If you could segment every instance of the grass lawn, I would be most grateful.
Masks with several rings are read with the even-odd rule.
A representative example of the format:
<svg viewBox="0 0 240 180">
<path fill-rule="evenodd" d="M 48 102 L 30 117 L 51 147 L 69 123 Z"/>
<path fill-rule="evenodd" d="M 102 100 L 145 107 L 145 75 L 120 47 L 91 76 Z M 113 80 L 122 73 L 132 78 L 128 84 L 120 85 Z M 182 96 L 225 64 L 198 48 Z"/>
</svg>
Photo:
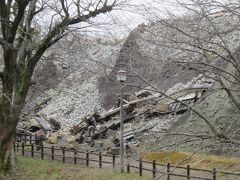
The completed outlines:
<svg viewBox="0 0 240 180">
<path fill-rule="evenodd" d="M 240 172 L 240 158 L 238 157 L 234 157 L 214 156 L 202 154 L 197 154 L 191 155 L 191 153 L 183 152 L 150 152 L 148 153 L 144 153 L 142 157 L 145 161 L 146 160 L 150 161 L 155 160 L 160 163 L 164 163 L 165 164 L 169 162 L 173 165 L 179 164 L 181 166 L 186 166 L 188 163 L 192 167 L 198 168 L 207 169 L 217 168 L 218 170 L 234 172 Z"/>
<path fill-rule="evenodd" d="M 18 157 L 16 163 L 16 175 L 13 176 L 15 177 L 7 178 L 4 179 L 19 180 L 147 180 L 152 178 L 150 177 L 139 177 L 139 175 L 134 173 L 129 173 L 131 174 L 124 173 L 122 174 L 118 172 L 114 172 L 113 170 L 99 169 L 92 168 L 88 168 L 78 165 L 64 164 L 55 162 L 51 162 L 47 160 L 34 159 L 22 157 Z"/>
</svg>

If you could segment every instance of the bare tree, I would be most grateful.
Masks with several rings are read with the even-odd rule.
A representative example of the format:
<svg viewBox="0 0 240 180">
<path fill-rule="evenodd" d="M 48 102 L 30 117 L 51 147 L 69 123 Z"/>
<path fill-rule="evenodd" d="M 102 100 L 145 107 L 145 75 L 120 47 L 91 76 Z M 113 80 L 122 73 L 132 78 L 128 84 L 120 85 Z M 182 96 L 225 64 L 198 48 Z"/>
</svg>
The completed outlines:
<svg viewBox="0 0 240 180">
<path fill-rule="evenodd" d="M 161 27 L 165 29 L 165 33 L 153 34 L 153 39 L 144 39 L 152 44 L 161 48 L 169 48 L 174 55 L 167 55 L 159 61 L 164 61 L 170 63 L 178 64 L 208 75 L 210 77 L 219 83 L 222 89 L 227 93 L 229 98 L 236 107 L 240 110 L 240 100 L 236 94 L 239 93 L 240 79 L 240 72 L 238 48 L 239 48 L 239 22 L 240 4 L 236 1 L 223 1 L 193 0 L 185 1 L 177 0 L 176 3 L 181 8 L 185 15 L 178 15 L 168 12 L 168 18 L 161 18 L 157 15 L 157 20 Z"/>
<path fill-rule="evenodd" d="M 62 38 L 71 32 L 81 27 L 79 24 L 86 25 L 87 23 L 91 24 L 92 18 L 111 11 L 116 7 L 121 5 L 125 1 L 115 0 L 110 1 L 106 0 L 85 1 L 75 0 L 62 0 L 58 1 L 52 0 L 48 1 L 40 0 L 18 0 L 14 1 L 10 0 L 0 0 L 0 17 L 1 29 L 0 42 L 3 52 L 2 58 L 4 63 L 4 67 L 0 74 L 0 79 L 2 83 L 2 92 L 0 95 L 0 174 L 6 174 L 10 172 L 12 168 L 12 156 L 13 142 L 15 134 L 16 126 L 28 92 L 34 70 L 41 57 L 42 57 L 45 51 Z"/>
<path fill-rule="evenodd" d="M 219 90 L 225 91 L 234 109 L 240 110 L 240 101 L 239 96 L 240 90 L 239 45 L 239 11 L 240 4 L 236 1 L 214 1 L 196 0 L 182 1 L 175 1 L 185 14 L 180 15 L 168 12 L 169 17 L 161 18 L 158 16 L 155 17 L 159 26 L 159 31 L 151 32 L 153 38 L 146 38 L 142 41 L 148 42 L 159 49 L 168 49 L 170 53 L 164 56 L 161 54 L 157 54 L 155 58 L 160 61 L 171 64 L 177 64 L 204 74 L 217 82 Z M 211 139 L 213 148 L 237 150 L 234 145 L 239 145 L 239 142 L 236 138 L 224 131 L 221 131 L 215 122 L 210 119 L 206 118 L 208 126 L 209 126 L 208 122 L 211 123 L 210 129 L 215 128 L 214 132 L 217 136 L 202 135 L 201 137 L 195 132 L 188 134 L 183 133 L 183 134 L 175 132 L 168 134 L 172 136 L 179 136 L 183 137 L 179 144 L 186 144 L 189 140 L 194 141 L 197 139 Z M 225 130 L 228 124 L 223 124 Z"/>
<path fill-rule="evenodd" d="M 217 86 L 212 93 L 217 92 L 217 90 L 223 90 L 226 94 L 232 104 L 232 109 L 240 110 L 239 102 L 240 104 L 239 94 L 240 92 L 239 45 L 240 38 L 239 23 L 240 3 L 236 1 L 193 0 L 185 1 L 177 0 L 174 5 L 179 7 L 182 13 L 174 14 L 166 10 L 164 16 L 158 15 L 149 11 L 149 15 L 156 22 L 143 26 L 142 30 L 137 35 L 136 40 L 139 46 L 139 50 L 131 50 L 135 53 L 139 53 L 143 57 L 159 62 L 159 64 L 172 64 L 186 67 L 186 71 L 193 69 L 216 81 Z M 189 133 L 183 132 L 179 132 L 167 133 L 171 136 L 179 136 L 183 137 L 179 143 L 185 144 L 190 141 L 212 140 L 211 141 L 214 148 L 229 147 L 234 150 L 234 145 L 238 146 L 239 142 L 237 137 L 224 130 L 221 130 L 217 123 L 211 118 L 207 117 L 195 107 L 189 107 L 190 111 L 197 115 L 207 125 L 207 129 L 206 133 L 194 132 Z M 172 98 L 163 91 L 157 90 L 157 87 L 152 87 L 164 96 Z M 143 80 L 146 84 L 150 85 L 148 81 L 136 73 L 139 78 Z M 223 123 L 224 129 L 227 127 L 227 123 Z M 177 99 L 172 99 L 175 101 L 182 103 Z M 154 1 L 160 5 L 159 1 Z"/>
</svg>

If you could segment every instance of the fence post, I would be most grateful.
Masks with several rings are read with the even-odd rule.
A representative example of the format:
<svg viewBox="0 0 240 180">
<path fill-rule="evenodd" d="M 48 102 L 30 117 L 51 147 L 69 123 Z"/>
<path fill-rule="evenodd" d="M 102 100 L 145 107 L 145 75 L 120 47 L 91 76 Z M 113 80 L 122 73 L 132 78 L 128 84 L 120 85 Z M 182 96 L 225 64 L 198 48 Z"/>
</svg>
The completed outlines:
<svg viewBox="0 0 240 180">
<path fill-rule="evenodd" d="M 128 161 L 127 166 L 127 173 L 130 173 L 130 165 Z"/>
<path fill-rule="evenodd" d="M 213 168 L 213 180 L 216 180 L 216 168 Z"/>
<path fill-rule="evenodd" d="M 187 165 L 187 180 L 190 180 L 190 165 Z"/>
<path fill-rule="evenodd" d="M 55 157 L 54 156 L 55 151 L 54 146 L 51 146 L 51 158 L 53 162 L 54 160 Z"/>
<path fill-rule="evenodd" d="M 45 146 L 41 145 L 41 158 L 43 161 L 44 157 L 44 147 Z"/>
<path fill-rule="evenodd" d="M 115 169 L 115 153 L 114 155 L 113 153 L 112 158 L 113 169 Z"/>
<path fill-rule="evenodd" d="M 19 142 L 17 140 L 17 152 L 19 152 Z"/>
<path fill-rule="evenodd" d="M 170 180 L 170 163 L 168 163 L 167 166 L 167 180 Z"/>
<path fill-rule="evenodd" d="M 31 144 L 31 156 L 33 159 L 34 155 L 34 144 Z"/>
<path fill-rule="evenodd" d="M 77 151 L 75 149 L 74 154 L 74 165 L 78 164 L 77 163 Z"/>
<path fill-rule="evenodd" d="M 103 153 L 99 152 L 99 168 L 102 168 L 102 154 Z"/>
<path fill-rule="evenodd" d="M 152 167 L 153 167 L 152 172 L 153 180 L 156 178 L 156 162 L 157 161 L 153 160 Z"/>
<path fill-rule="evenodd" d="M 30 145 L 32 142 L 32 134 L 30 134 Z"/>
<path fill-rule="evenodd" d="M 139 176 L 142 176 L 142 159 L 140 157 L 139 162 Z"/>
<path fill-rule="evenodd" d="M 22 156 L 24 156 L 24 142 L 22 142 Z"/>
<path fill-rule="evenodd" d="M 65 163 L 65 148 L 63 146 L 62 151 L 62 162 Z"/>
<path fill-rule="evenodd" d="M 38 139 L 37 134 L 34 135 L 34 139 L 35 145 L 37 140 L 37 137 Z"/>
<path fill-rule="evenodd" d="M 14 149 L 14 154 L 16 151 L 16 146 L 15 141 L 13 141 Z"/>
<path fill-rule="evenodd" d="M 24 141 L 26 144 L 27 140 L 27 134 L 25 132 L 24 137 Z"/>
<path fill-rule="evenodd" d="M 89 154 L 90 153 L 86 152 L 86 166 L 89 166 Z"/>
</svg>

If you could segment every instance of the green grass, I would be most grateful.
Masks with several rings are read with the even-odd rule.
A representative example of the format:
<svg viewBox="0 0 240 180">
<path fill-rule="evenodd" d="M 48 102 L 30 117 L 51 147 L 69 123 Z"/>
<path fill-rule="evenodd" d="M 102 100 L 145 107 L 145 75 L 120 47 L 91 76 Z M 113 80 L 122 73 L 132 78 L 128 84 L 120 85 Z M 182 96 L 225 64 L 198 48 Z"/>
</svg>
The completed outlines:
<svg viewBox="0 0 240 180">
<path fill-rule="evenodd" d="M 129 173 L 131 174 L 124 173 L 122 174 L 118 172 L 116 172 L 110 169 L 111 170 L 102 169 L 88 168 L 78 165 L 65 164 L 47 161 L 47 160 L 34 159 L 22 157 L 18 157 L 16 163 L 16 174 L 10 178 L 7 179 L 18 180 L 73 180 L 127 180 L 145 180 L 152 179 L 149 177 L 139 177 L 139 175 L 135 173 Z"/>
</svg>

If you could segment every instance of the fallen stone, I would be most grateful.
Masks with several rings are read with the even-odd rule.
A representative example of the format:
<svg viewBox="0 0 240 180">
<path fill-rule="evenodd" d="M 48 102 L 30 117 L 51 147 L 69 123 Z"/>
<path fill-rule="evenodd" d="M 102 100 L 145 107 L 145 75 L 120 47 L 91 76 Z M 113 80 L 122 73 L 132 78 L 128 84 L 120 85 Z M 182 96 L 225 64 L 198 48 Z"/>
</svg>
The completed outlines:
<svg viewBox="0 0 240 180">
<path fill-rule="evenodd" d="M 85 138 L 85 134 L 83 135 L 77 134 L 79 135 L 75 135 L 77 136 L 76 141 L 77 142 L 80 144 L 82 144 Z"/>
<path fill-rule="evenodd" d="M 126 154 L 131 154 L 136 150 L 136 146 L 132 144 L 128 144 L 126 145 L 125 146 Z"/>
<path fill-rule="evenodd" d="M 59 143 L 58 141 L 58 146 L 61 148 L 65 148 L 67 144 L 65 141 L 60 141 Z"/>
<path fill-rule="evenodd" d="M 34 119 L 30 119 L 28 122 L 28 124 L 27 129 L 31 132 L 35 132 L 41 129 L 41 127 L 38 122 Z"/>
<path fill-rule="evenodd" d="M 108 150 L 107 148 L 107 153 L 110 154 L 119 155 L 120 153 L 120 148 L 109 148 Z"/>
<path fill-rule="evenodd" d="M 49 122 L 53 130 L 57 131 L 61 129 L 61 125 L 60 122 L 59 122 L 52 118 L 51 119 L 50 117 Z"/>
<path fill-rule="evenodd" d="M 76 137 L 71 135 L 69 135 L 64 137 L 63 136 L 63 141 L 66 141 L 68 143 L 72 143 L 76 141 Z"/>
<path fill-rule="evenodd" d="M 35 126 L 41 128 L 41 127 L 38 122 L 34 119 L 32 118 L 33 119 L 29 119 L 28 124 L 28 128 L 33 127 L 31 126 Z"/>
<path fill-rule="evenodd" d="M 35 119 L 41 127 L 42 128 L 46 131 L 48 132 L 52 131 L 52 129 L 50 125 L 46 120 L 44 116 L 40 114 L 39 113 L 36 117 L 35 115 Z"/>
<path fill-rule="evenodd" d="M 48 139 L 48 143 L 53 144 L 57 144 L 58 140 L 58 133 L 53 133 L 53 135 L 52 133 Z"/>
<path fill-rule="evenodd" d="M 73 112 L 75 108 L 73 104 L 65 113 L 65 115 L 68 115 Z"/>
<path fill-rule="evenodd" d="M 51 97 L 46 97 L 46 98 L 38 100 L 36 104 L 38 105 L 36 106 L 41 106 L 45 104 L 48 104 L 46 103 L 52 99 Z"/>
<path fill-rule="evenodd" d="M 72 142 L 74 143 L 67 143 L 65 147 L 68 149 L 78 149 L 79 148 L 79 144 L 76 142 Z"/>
<path fill-rule="evenodd" d="M 94 146 L 93 147 L 97 149 L 101 149 L 102 148 L 104 144 L 103 141 L 99 140 L 95 140 L 94 142 Z"/>
</svg>

